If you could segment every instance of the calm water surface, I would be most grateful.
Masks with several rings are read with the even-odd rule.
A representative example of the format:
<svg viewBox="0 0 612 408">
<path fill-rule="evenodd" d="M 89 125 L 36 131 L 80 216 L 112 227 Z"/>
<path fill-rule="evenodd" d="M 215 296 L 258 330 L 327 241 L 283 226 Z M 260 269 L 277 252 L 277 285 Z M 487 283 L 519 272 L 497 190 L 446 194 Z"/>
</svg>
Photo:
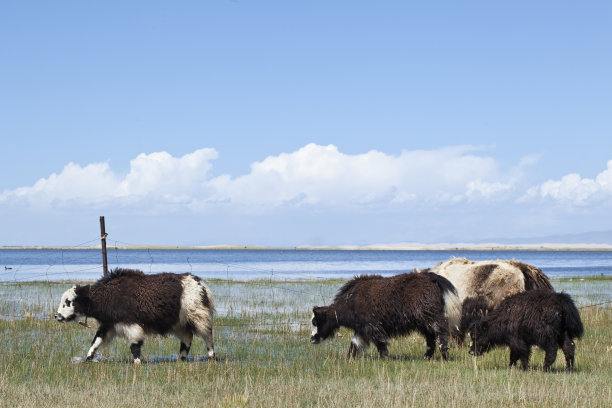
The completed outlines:
<svg viewBox="0 0 612 408">
<path fill-rule="evenodd" d="M 389 276 L 416 268 L 423 269 L 454 257 L 475 260 L 514 259 L 532 264 L 540 268 L 550 277 L 591 276 L 612 275 L 612 251 L 503 251 L 481 250 L 410 251 L 328 250 L 196 250 L 192 249 L 148 250 L 109 249 L 108 254 L 109 269 L 120 267 L 140 269 L 147 273 L 162 272 L 190 272 L 205 279 L 249 280 L 257 279 L 274 280 L 317 280 L 333 278 L 346 279 L 362 273 L 375 273 Z M 99 249 L 62 250 L 58 249 L 0 249 L 0 281 L 25 281 L 96 280 L 102 275 L 102 257 Z"/>
</svg>

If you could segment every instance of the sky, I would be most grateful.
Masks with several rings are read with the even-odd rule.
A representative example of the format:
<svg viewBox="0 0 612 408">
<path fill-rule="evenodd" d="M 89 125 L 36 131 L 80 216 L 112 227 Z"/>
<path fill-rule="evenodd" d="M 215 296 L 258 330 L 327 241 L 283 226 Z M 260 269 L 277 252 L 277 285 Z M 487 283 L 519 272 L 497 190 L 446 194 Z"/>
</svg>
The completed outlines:
<svg viewBox="0 0 612 408">
<path fill-rule="evenodd" d="M 111 242 L 138 245 L 364 245 L 407 242 L 471 242 L 611 230 L 612 226 L 612 5 L 609 1 L 417 2 L 391 1 L 210 1 L 168 2 L 1 1 L 0 6 L 0 245 L 75 245 L 99 239 L 99 216 L 104 215 Z"/>
</svg>

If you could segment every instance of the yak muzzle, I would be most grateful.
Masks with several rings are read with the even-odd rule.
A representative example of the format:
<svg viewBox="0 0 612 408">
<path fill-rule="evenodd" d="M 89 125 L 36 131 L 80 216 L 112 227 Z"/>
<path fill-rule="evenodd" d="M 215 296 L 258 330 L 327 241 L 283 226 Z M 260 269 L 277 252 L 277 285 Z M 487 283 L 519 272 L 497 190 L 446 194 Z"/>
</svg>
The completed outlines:
<svg viewBox="0 0 612 408">
<path fill-rule="evenodd" d="M 76 315 L 72 315 L 68 317 L 64 317 L 64 316 L 59 314 L 55 314 L 53 318 L 59 322 L 69 322 L 75 319 L 76 319 L 77 316 Z"/>
<path fill-rule="evenodd" d="M 321 338 L 318 336 L 312 336 L 310 339 L 311 344 L 319 344 L 321 342 Z"/>
</svg>

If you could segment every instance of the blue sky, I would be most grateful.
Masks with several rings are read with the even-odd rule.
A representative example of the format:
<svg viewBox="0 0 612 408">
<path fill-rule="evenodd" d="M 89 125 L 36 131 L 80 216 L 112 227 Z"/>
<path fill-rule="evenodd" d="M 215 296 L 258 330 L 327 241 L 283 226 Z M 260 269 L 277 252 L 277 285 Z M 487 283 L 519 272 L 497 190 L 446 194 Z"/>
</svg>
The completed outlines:
<svg viewBox="0 0 612 408">
<path fill-rule="evenodd" d="M 201 2 L 4 2 L 0 3 L 0 131 L 3 155 L 0 164 L 0 245 L 71 245 L 98 236 L 98 215 L 105 215 L 111 238 L 133 244 L 203 245 L 218 244 L 281 245 L 329 245 L 483 240 L 504 237 L 528 237 L 611 229 L 612 191 L 612 4 L 608 2 L 496 2 L 228 1 Z"/>
</svg>

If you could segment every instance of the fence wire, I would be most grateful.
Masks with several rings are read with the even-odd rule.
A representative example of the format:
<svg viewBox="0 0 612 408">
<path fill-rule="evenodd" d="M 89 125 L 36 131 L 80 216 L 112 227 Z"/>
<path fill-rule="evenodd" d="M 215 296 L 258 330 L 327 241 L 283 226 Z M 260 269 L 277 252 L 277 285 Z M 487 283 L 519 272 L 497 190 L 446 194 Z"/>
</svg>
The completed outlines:
<svg viewBox="0 0 612 408">
<path fill-rule="evenodd" d="M 208 282 L 220 317 L 240 317 L 244 313 L 257 320 L 255 325 L 259 328 L 268 327 L 307 327 L 310 322 L 302 319 L 314 305 L 325 305 L 331 302 L 341 282 L 331 284 L 325 281 L 338 279 L 322 274 L 303 270 L 283 271 L 219 259 L 209 255 L 204 262 L 187 253 L 183 257 L 175 256 L 170 265 L 157 257 L 157 251 L 128 242 L 107 238 L 107 254 L 110 268 L 136 264 L 147 273 L 160 272 L 163 267 L 171 265 L 175 270 L 169 272 L 189 272 Z M 34 318 L 43 320 L 52 319 L 53 302 L 58 302 L 67 282 L 94 281 L 102 277 L 102 257 L 99 247 L 93 247 L 100 241 L 98 237 L 66 248 L 44 249 L 45 252 L 17 251 L 18 255 L 13 257 L 10 264 L 5 262 L 4 250 L 0 250 L 0 293 L 5 302 L 4 311 L 0 310 L 0 319 L 11 320 Z M 579 308 L 601 307 L 608 308 L 611 302 L 609 283 L 600 293 L 586 286 L 581 290 L 580 284 L 572 283 L 576 289 L 571 295 L 580 297 Z M 25 287 L 33 282 L 47 285 L 48 293 L 30 293 L 24 289 L 19 289 L 24 293 L 15 295 L 18 287 Z M 250 327 L 252 322 L 214 324 L 217 327 Z M 287 316 L 291 321 L 267 321 L 274 313 Z M 134 251 L 139 252 L 138 262 L 133 261 Z M 206 265 L 206 271 L 201 270 L 201 265 Z M 207 271 L 215 271 L 208 276 Z M 34 305 L 38 300 L 42 305 Z M 569 291 L 563 287 L 558 290 Z M 294 320 L 299 315 L 301 320 Z"/>
</svg>

